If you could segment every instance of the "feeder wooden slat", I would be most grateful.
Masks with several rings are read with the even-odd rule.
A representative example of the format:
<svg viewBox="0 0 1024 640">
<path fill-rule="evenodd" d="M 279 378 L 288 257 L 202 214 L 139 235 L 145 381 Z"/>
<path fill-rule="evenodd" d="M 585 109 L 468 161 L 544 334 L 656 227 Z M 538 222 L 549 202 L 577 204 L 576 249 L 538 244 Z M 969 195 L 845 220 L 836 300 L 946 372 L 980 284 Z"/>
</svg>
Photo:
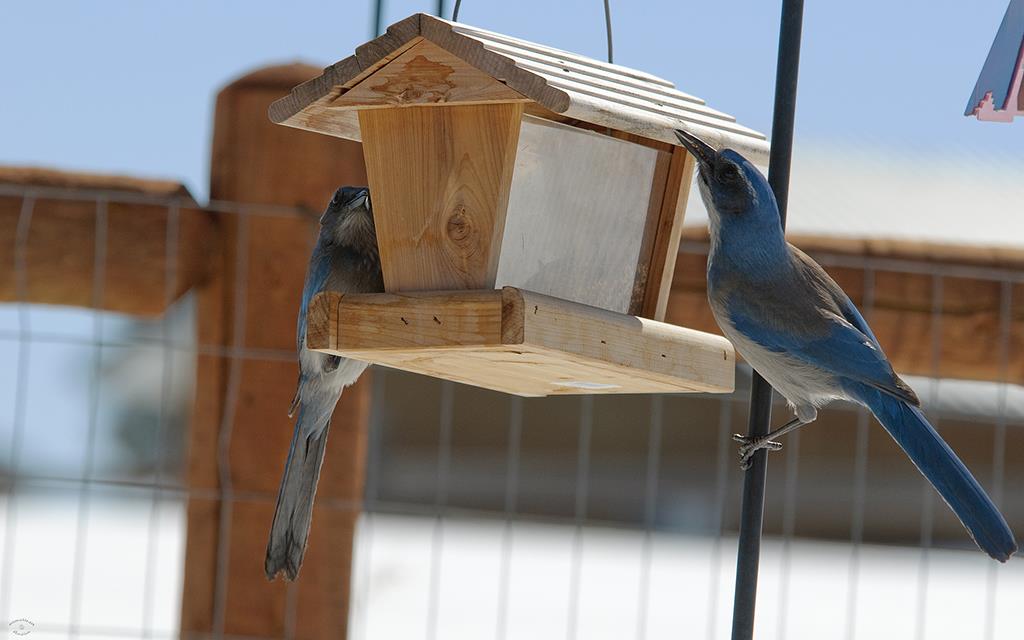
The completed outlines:
<svg viewBox="0 0 1024 640">
<path fill-rule="evenodd" d="M 643 297 L 643 306 L 637 314 L 660 321 L 665 320 L 679 246 L 682 227 L 695 165 L 695 158 L 677 147 L 672 155 L 658 222 L 649 272 L 646 279 L 646 293 Z"/>
<path fill-rule="evenodd" d="M 442 19 L 434 18 L 438 21 L 450 25 L 453 32 L 471 37 L 487 44 L 500 43 L 515 49 L 553 57 L 563 64 L 576 64 L 596 72 L 604 73 L 617 79 L 631 80 L 645 84 L 667 88 L 673 88 L 673 84 L 667 80 L 646 72 L 594 59 L 578 54 L 519 39 L 511 36 L 487 30 L 460 22 L 449 22 Z"/>
<path fill-rule="evenodd" d="M 386 290 L 401 291 L 492 288 L 495 281 L 522 114 L 521 102 L 436 108 L 369 109 L 358 112 L 365 140 L 364 150 Z"/>
<path fill-rule="evenodd" d="M 538 396 L 587 393 L 730 392 L 733 388 L 735 357 L 732 346 L 720 336 L 608 311 L 508 287 L 501 290 L 345 295 L 328 291 L 315 298 L 309 309 L 307 345 L 312 349 L 523 396 Z"/>
<path fill-rule="evenodd" d="M 675 90 L 670 82 L 639 71 L 447 21 L 420 13 L 391 26 L 386 34 L 358 48 L 356 55 L 330 66 L 318 80 L 304 84 L 271 106 L 270 115 L 273 122 L 360 141 L 361 133 L 352 114 L 332 109 L 332 101 L 402 55 L 409 48 L 426 40 L 562 118 L 634 134 L 673 145 L 679 144 L 671 130 L 682 127 L 716 146 L 732 147 L 757 162 L 767 162 L 768 145 L 764 135 L 736 123 L 733 117 L 704 105 L 702 100 Z M 543 56 L 547 66 L 528 62 L 520 65 L 520 59 L 533 59 Z"/>
</svg>

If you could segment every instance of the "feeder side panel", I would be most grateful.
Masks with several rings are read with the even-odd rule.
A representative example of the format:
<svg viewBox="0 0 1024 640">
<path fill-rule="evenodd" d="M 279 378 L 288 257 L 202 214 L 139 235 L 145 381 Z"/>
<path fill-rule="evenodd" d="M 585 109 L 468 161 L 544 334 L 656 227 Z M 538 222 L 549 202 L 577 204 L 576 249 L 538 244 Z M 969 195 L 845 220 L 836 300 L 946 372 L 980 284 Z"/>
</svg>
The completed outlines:
<svg viewBox="0 0 1024 640">
<path fill-rule="evenodd" d="M 497 280 L 498 286 L 512 286 L 621 313 L 630 313 L 651 200 L 651 187 L 659 155 L 669 154 L 607 136 L 530 118 L 523 122 Z"/>
<path fill-rule="evenodd" d="M 359 115 L 385 285 L 387 292 L 494 288 L 523 108 L 522 103 L 494 104 L 442 107 L 435 106 L 361 110 Z"/>
</svg>

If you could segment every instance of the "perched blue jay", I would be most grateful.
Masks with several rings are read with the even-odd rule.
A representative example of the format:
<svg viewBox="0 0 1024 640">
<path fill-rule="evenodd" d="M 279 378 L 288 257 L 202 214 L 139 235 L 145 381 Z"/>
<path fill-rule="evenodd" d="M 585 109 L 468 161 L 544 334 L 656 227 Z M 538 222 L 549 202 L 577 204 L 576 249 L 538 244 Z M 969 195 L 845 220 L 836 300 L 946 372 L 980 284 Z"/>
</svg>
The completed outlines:
<svg viewBox="0 0 1024 640">
<path fill-rule="evenodd" d="M 916 395 L 895 373 L 871 329 L 847 295 L 811 258 L 785 241 L 775 197 L 766 179 L 752 164 L 731 149 L 718 152 L 691 133 L 675 131 L 681 143 L 698 161 L 698 187 L 709 214 L 711 242 L 707 270 L 708 301 L 719 326 L 750 365 L 784 396 L 795 413 L 795 419 L 764 437 L 753 439 L 737 435 L 744 468 L 756 450 L 782 448 L 775 438 L 815 420 L 818 408 L 837 398 L 859 403 L 870 410 L 957 515 L 979 547 L 995 559 L 1005 562 L 1018 548 L 1007 523 L 977 481 L 921 413 Z"/>
<path fill-rule="evenodd" d="M 282 479 L 265 559 L 265 573 L 270 580 L 282 571 L 289 580 L 294 580 L 299 572 L 307 542 L 316 488 L 326 445 L 331 416 L 344 388 L 354 383 L 367 367 L 366 363 L 309 350 L 305 345 L 308 304 L 317 293 L 328 290 L 350 293 L 383 291 L 383 281 L 369 193 L 366 188 L 344 187 L 338 189 L 321 218 L 319 236 L 309 262 L 297 323 L 297 341 L 300 371 L 297 390 L 289 411 L 289 417 L 297 413 L 296 424 Z"/>
</svg>

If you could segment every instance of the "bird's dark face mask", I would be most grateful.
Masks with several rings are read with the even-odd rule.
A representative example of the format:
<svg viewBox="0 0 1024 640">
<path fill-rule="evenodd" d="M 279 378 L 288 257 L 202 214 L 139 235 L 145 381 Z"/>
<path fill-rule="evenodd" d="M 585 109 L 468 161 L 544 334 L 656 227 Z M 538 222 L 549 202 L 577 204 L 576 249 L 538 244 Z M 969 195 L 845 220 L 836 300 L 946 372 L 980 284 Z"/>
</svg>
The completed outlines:
<svg viewBox="0 0 1024 640">
<path fill-rule="evenodd" d="M 698 179 L 702 193 L 709 197 L 719 215 L 738 215 L 745 211 L 751 211 L 756 205 L 756 194 L 741 165 L 726 156 L 728 151 L 717 155 L 714 164 L 701 164 L 698 169 L 699 173 Z"/>
<path fill-rule="evenodd" d="M 712 217 L 738 215 L 755 207 L 757 203 L 756 191 L 746 172 L 751 165 L 737 153 L 731 150 L 718 151 L 696 136 L 688 132 L 677 130 L 676 135 L 681 144 L 697 160 L 698 170 L 698 187 Z"/>
<path fill-rule="evenodd" d="M 338 188 L 320 219 L 320 225 L 326 227 L 335 224 L 348 215 L 354 213 L 364 213 L 369 215 L 372 211 L 369 196 L 369 190 L 365 187 L 346 187 Z"/>
</svg>

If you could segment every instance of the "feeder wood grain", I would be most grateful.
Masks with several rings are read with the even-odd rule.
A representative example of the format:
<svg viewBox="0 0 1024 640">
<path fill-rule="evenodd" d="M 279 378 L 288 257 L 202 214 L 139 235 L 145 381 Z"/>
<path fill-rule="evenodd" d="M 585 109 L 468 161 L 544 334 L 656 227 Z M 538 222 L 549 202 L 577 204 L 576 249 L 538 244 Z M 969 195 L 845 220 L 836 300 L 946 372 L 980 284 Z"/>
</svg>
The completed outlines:
<svg viewBox="0 0 1024 640">
<path fill-rule="evenodd" d="M 467 384 L 524 396 L 538 396 L 589 393 L 624 393 L 727 392 L 733 389 L 735 357 L 732 346 L 722 337 L 582 305 L 510 287 L 498 290 L 343 295 L 335 292 L 321 293 L 309 306 L 307 344 L 310 348 Z"/>
<path fill-rule="evenodd" d="M 460 105 L 484 104 L 498 102 L 527 102 L 532 101 L 518 92 L 428 41 L 421 39 L 390 63 L 349 90 L 332 99 L 327 108 L 363 108 L 409 106 L 444 106 L 454 102 Z"/>
<path fill-rule="evenodd" d="M 385 34 L 357 48 L 355 54 L 326 68 L 321 76 L 298 86 L 289 94 L 272 104 L 268 115 L 276 123 L 360 141 L 361 135 L 355 114 L 349 109 L 339 109 L 339 98 L 422 42 L 436 46 L 525 97 L 548 112 L 567 119 L 677 145 L 672 129 L 682 128 L 717 146 L 728 146 L 759 162 L 766 162 L 768 145 L 764 135 L 738 124 L 733 117 L 708 107 L 703 100 L 677 90 L 671 82 L 647 73 L 462 24 L 449 22 L 429 15 L 416 14 L 389 26 Z"/>
<path fill-rule="evenodd" d="M 660 211 L 648 219 L 656 222 L 650 234 L 652 246 L 650 250 L 649 269 L 643 282 L 645 290 L 636 292 L 636 298 L 641 305 L 636 314 L 660 321 L 665 321 L 688 197 L 695 166 L 695 158 L 677 147 L 668 162 L 668 175 L 664 183 L 664 195 L 656 201 L 660 204 Z"/>
<path fill-rule="evenodd" d="M 686 129 L 713 144 L 734 148 L 753 158 L 765 158 L 768 146 L 765 137 L 652 74 L 418 13 L 392 25 L 385 34 L 357 48 L 354 54 L 325 69 L 319 77 L 301 84 L 269 107 L 270 119 L 279 124 L 363 142 L 387 292 L 517 287 L 621 313 L 663 320 L 693 168 L 671 130 Z"/>
<path fill-rule="evenodd" d="M 501 103 L 441 108 L 370 109 L 358 112 L 364 139 L 364 155 L 372 196 L 385 288 L 392 291 L 492 288 L 495 281 L 522 115 L 521 103 Z"/>
</svg>

